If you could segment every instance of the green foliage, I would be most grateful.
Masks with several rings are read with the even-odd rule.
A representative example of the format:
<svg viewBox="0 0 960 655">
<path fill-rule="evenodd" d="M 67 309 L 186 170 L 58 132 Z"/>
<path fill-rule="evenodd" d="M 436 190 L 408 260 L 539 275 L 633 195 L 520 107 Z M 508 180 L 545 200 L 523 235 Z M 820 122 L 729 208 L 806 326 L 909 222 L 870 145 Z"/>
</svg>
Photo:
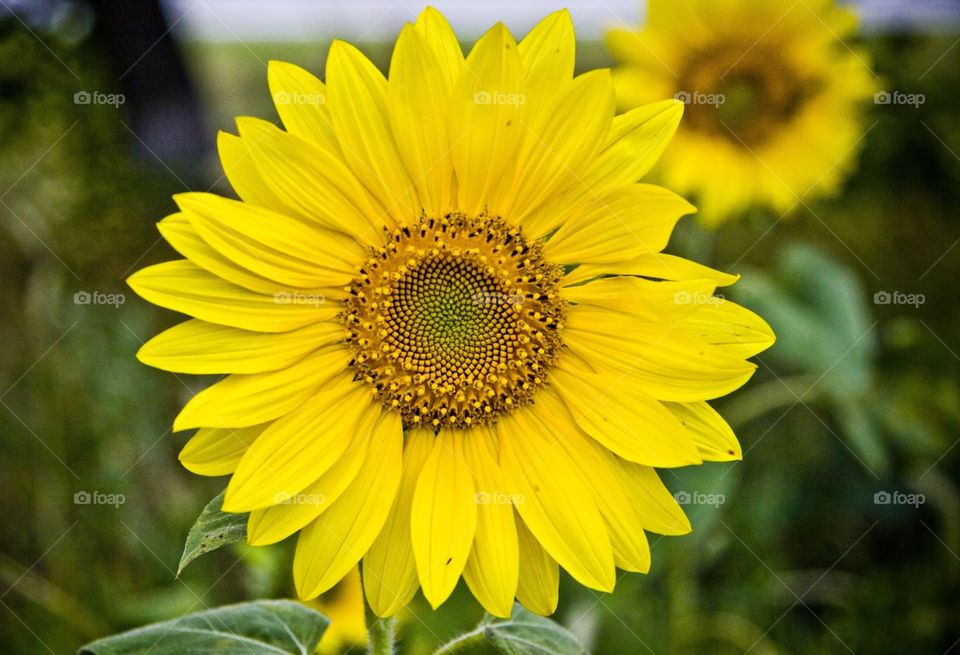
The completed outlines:
<svg viewBox="0 0 960 655">
<path fill-rule="evenodd" d="M 574 635 L 553 621 L 533 614 L 517 604 L 510 619 L 502 620 L 487 616 L 479 628 L 490 643 L 503 655 L 579 655 L 586 653 Z"/>
<path fill-rule="evenodd" d="M 228 545 L 243 541 L 246 536 L 247 514 L 241 514 L 229 513 L 221 511 L 225 492 L 222 492 L 206 505 L 195 523 L 191 528 L 187 536 L 184 549 L 177 571 L 178 576 L 190 562 L 203 555 Z"/>
<path fill-rule="evenodd" d="M 208 652 L 220 655 L 303 655 L 314 651 L 330 622 L 322 614 L 297 602 L 280 600 L 269 600 L 243 603 L 195 613 L 173 620 L 136 629 L 129 632 L 96 641 L 81 648 L 78 655 L 177 655 Z"/>
</svg>

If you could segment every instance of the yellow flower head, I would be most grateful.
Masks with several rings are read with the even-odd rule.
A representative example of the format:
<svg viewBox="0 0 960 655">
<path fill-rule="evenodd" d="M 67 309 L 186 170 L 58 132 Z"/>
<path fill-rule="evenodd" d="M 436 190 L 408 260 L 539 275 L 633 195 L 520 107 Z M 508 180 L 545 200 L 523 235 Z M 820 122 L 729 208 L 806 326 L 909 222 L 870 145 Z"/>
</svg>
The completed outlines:
<svg viewBox="0 0 960 655">
<path fill-rule="evenodd" d="M 862 121 L 863 101 L 878 89 L 867 55 L 847 43 L 857 27 L 852 12 L 835 7 L 832 0 L 764 0 L 650 0 L 646 25 L 640 31 L 614 30 L 606 35 L 609 48 L 622 65 L 613 72 L 619 102 L 625 110 L 657 98 L 676 97 L 687 104 L 687 116 L 677 136 L 658 167 L 662 182 L 682 193 L 696 193 L 702 222 L 713 227 L 752 206 L 767 206 L 782 215 L 809 199 L 834 193 L 854 163 L 855 154 L 867 130 Z"/>
<path fill-rule="evenodd" d="M 271 62 L 268 80 L 285 130 L 253 118 L 238 119 L 239 136 L 220 135 L 222 165 L 241 201 L 196 192 L 175 197 L 181 211 L 161 221 L 159 230 L 185 258 L 147 268 L 130 277 L 130 285 L 148 301 L 195 317 L 149 341 L 139 353 L 141 361 L 169 371 L 228 376 L 192 398 L 174 422 L 175 430 L 199 429 L 179 456 L 186 468 L 203 475 L 231 475 L 223 509 L 249 513 L 248 541 L 255 545 L 275 543 L 299 531 L 293 573 L 300 597 L 313 598 L 334 586 L 361 560 L 364 594 L 375 613 L 388 617 L 403 608 L 420 588 L 433 607 L 445 601 L 461 576 L 486 610 L 507 617 L 515 597 L 534 612 L 551 613 L 557 605 L 559 565 L 588 587 L 610 591 L 617 569 L 647 571 L 650 557 L 645 533 L 682 534 L 691 526 L 654 469 L 740 457 L 736 437 L 706 402 L 742 386 L 756 368 L 745 359 L 771 345 L 773 337 L 764 321 L 713 293 L 737 278 L 660 252 L 689 203 L 661 187 L 637 183 L 664 149 L 680 121 L 683 104 L 669 99 L 615 117 L 613 85 L 606 69 L 574 77 L 574 31 L 567 11 L 551 14 L 518 43 L 501 23 L 488 30 L 465 59 L 454 34 L 440 13 L 428 8 L 398 37 L 387 80 L 355 47 L 339 41 L 330 46 L 325 84 L 296 66 Z"/>
</svg>

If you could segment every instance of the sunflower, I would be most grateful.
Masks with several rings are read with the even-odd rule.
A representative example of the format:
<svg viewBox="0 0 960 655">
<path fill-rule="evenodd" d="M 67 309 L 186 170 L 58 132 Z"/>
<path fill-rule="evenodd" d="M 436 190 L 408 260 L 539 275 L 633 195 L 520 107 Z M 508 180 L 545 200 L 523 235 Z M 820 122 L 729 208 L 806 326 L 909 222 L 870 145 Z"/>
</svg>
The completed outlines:
<svg viewBox="0 0 960 655">
<path fill-rule="evenodd" d="M 645 531 L 674 535 L 688 532 L 691 526 L 654 469 L 738 458 L 741 451 L 729 427 L 706 402 L 744 385 L 756 367 L 745 359 L 769 346 L 774 336 L 756 315 L 713 294 L 737 278 L 661 252 L 677 220 L 694 208 L 664 188 L 639 183 L 674 134 L 684 106 L 672 99 L 616 116 L 609 70 L 574 76 L 574 31 L 566 10 L 547 16 L 518 44 L 501 23 L 488 30 L 465 59 L 453 31 L 437 10 L 427 9 L 398 35 L 387 80 L 355 47 L 336 40 L 328 53 L 325 84 L 298 67 L 272 61 L 267 76 L 285 131 L 256 118 L 238 118 L 239 136 L 220 134 L 218 147 L 226 174 L 241 201 L 198 192 L 174 196 L 180 211 L 159 222 L 160 232 L 186 258 L 145 268 L 130 277 L 130 287 L 150 302 L 194 317 L 152 339 L 137 353 L 142 362 L 168 371 L 227 376 L 194 396 L 175 419 L 174 430 L 198 429 L 179 456 L 186 468 L 201 475 L 231 475 L 222 509 L 248 515 L 248 543 L 272 544 L 299 532 L 292 571 L 299 596 L 308 600 L 331 588 L 362 560 L 363 588 L 373 612 L 393 616 L 421 589 L 433 607 L 445 602 L 461 576 L 481 604 L 494 615 L 509 616 L 514 598 L 533 611 L 548 615 L 557 606 L 559 566 L 588 588 L 613 590 L 616 570 L 647 571 L 650 557 Z"/>
<path fill-rule="evenodd" d="M 878 88 L 866 54 L 847 45 L 857 26 L 855 14 L 826 0 L 753 2 L 749 0 L 650 0 L 646 25 L 637 32 L 618 28 L 607 33 L 608 48 L 621 65 L 613 71 L 620 109 L 631 109 L 655 98 L 675 97 L 688 104 L 684 125 L 658 167 L 659 180 L 679 192 L 697 195 L 700 222 L 712 227 L 754 206 L 769 207 L 784 216 L 803 199 L 834 194 L 854 164 L 856 151 L 866 131 L 862 123 L 863 104 Z"/>
</svg>

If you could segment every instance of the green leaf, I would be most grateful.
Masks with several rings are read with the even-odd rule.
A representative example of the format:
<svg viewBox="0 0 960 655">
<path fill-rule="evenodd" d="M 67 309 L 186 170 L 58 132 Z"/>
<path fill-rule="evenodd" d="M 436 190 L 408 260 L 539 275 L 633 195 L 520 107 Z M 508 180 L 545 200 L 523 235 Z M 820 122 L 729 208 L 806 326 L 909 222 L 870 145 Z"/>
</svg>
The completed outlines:
<svg viewBox="0 0 960 655">
<path fill-rule="evenodd" d="M 195 523 L 191 528 L 187 536 L 183 553 L 177 571 L 178 576 L 190 562 L 202 555 L 227 545 L 245 540 L 248 515 L 229 513 L 221 511 L 224 495 L 223 491 L 206 505 Z"/>
<path fill-rule="evenodd" d="M 174 620 L 154 624 L 96 641 L 81 648 L 78 655 L 133 655 L 149 653 L 153 655 L 181 655 L 185 653 L 216 653 L 220 655 L 301 655 L 314 652 L 330 621 L 324 615 L 297 602 L 284 600 L 263 600 L 222 607 L 187 615 Z"/>
<path fill-rule="evenodd" d="M 503 655 L 580 655 L 586 652 L 572 633 L 553 621 L 530 612 L 516 603 L 512 616 L 507 620 L 489 618 L 481 625 L 488 641 Z"/>
</svg>

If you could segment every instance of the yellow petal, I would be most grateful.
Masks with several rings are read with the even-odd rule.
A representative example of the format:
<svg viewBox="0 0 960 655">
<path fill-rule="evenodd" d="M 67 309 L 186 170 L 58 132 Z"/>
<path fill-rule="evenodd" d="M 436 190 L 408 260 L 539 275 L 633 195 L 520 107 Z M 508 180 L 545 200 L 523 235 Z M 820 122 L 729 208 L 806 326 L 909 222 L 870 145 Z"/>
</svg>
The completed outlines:
<svg viewBox="0 0 960 655">
<path fill-rule="evenodd" d="M 738 280 L 739 276 L 721 272 L 696 263 L 681 257 L 660 253 L 642 254 L 631 260 L 606 264 L 585 264 L 578 267 L 564 277 L 564 283 L 568 285 L 576 284 L 605 274 L 626 275 L 635 275 L 667 280 L 706 279 L 713 280 L 717 286 L 729 286 Z"/>
<path fill-rule="evenodd" d="M 716 286 L 716 280 L 657 281 L 634 277 L 619 276 L 594 280 L 587 283 L 562 289 L 563 298 L 580 305 L 606 309 L 652 323 L 678 324 L 699 310 L 702 303 L 712 301 Z"/>
<path fill-rule="evenodd" d="M 717 298 L 701 305 L 698 310 L 676 324 L 677 335 L 688 335 L 717 347 L 732 355 L 745 358 L 753 356 L 769 348 L 775 341 L 775 336 L 769 325 L 761 318 L 749 310 L 732 302 Z"/>
<path fill-rule="evenodd" d="M 478 214 L 491 202 L 494 191 L 499 185 L 509 188 L 515 166 L 515 156 L 523 135 L 519 120 L 524 97 L 523 72 L 515 41 L 503 24 L 499 23 L 480 38 L 467 58 L 465 68 L 456 85 L 451 108 L 451 152 L 458 182 L 459 209 L 468 214 Z"/>
<path fill-rule="evenodd" d="M 412 498 L 422 469 L 433 448 L 434 436 L 432 431 L 415 428 L 409 431 L 405 438 L 403 457 L 403 471 L 399 489 L 388 517 L 381 531 L 363 559 L 363 584 L 367 600 L 374 613 L 381 617 L 392 616 L 405 607 L 412 599 L 419 587 L 410 531 Z"/>
<path fill-rule="evenodd" d="M 668 100 L 639 107 L 616 117 L 613 121 L 606 146 L 586 173 L 581 182 L 583 188 L 606 188 L 638 181 L 652 168 L 675 134 L 683 113 L 684 104 L 676 100 Z"/>
<path fill-rule="evenodd" d="M 363 184 L 375 194 L 398 222 L 410 222 L 420 217 L 421 209 L 412 181 L 403 165 L 396 143 L 390 130 L 386 98 L 386 79 L 356 47 L 336 39 L 330 48 L 326 66 L 327 89 L 329 100 L 328 106 L 345 161 Z"/>
<path fill-rule="evenodd" d="M 203 239 L 227 258 L 265 277 L 290 286 L 309 288 L 345 285 L 355 276 L 359 265 L 365 258 L 366 252 L 354 239 L 344 234 L 306 223 L 282 214 L 208 193 L 186 193 L 175 195 L 174 199 Z"/>
<path fill-rule="evenodd" d="M 464 67 L 464 57 L 457 37 L 444 16 L 435 8 L 428 6 L 419 15 L 414 25 L 426 44 L 435 54 L 438 64 L 444 72 L 448 85 L 451 89 L 456 83 Z"/>
<path fill-rule="evenodd" d="M 223 505 L 224 511 L 241 512 L 262 508 L 281 502 L 303 490 L 331 467 L 346 450 L 371 402 L 369 390 L 354 382 L 351 375 L 341 374 L 332 382 L 267 428 L 245 454 L 233 475 L 227 488 Z"/>
<path fill-rule="evenodd" d="M 459 430 L 442 431 L 436 438 L 430 455 L 423 467 L 413 497 L 411 515 L 411 536 L 419 579 L 425 597 L 434 609 L 443 603 L 454 589 L 467 560 L 474 537 L 477 520 L 477 507 L 474 501 L 474 486 L 470 470 L 466 465 L 463 452 L 464 435 Z"/>
<path fill-rule="evenodd" d="M 300 67 L 289 63 L 273 60 L 268 63 L 268 84 L 276 108 L 286 130 L 292 134 L 313 142 L 329 150 L 335 150 L 337 146 L 336 137 L 326 105 L 326 90 L 324 84 L 312 74 Z"/>
<path fill-rule="evenodd" d="M 547 433 L 557 435 L 557 442 L 565 451 L 590 487 L 594 499 L 603 517 L 609 533 L 616 566 L 622 569 L 637 572 L 649 571 L 650 559 L 649 547 L 643 528 L 642 517 L 623 487 L 616 482 L 616 474 L 603 453 L 603 448 L 580 430 L 571 429 L 569 425 L 570 415 L 557 394 L 548 391 L 539 395 L 532 416 L 543 426 Z"/>
<path fill-rule="evenodd" d="M 663 484 L 655 469 L 623 460 L 608 452 L 603 453 L 642 518 L 645 530 L 664 535 L 677 535 L 686 534 L 691 531 L 690 523 L 672 494 Z"/>
<path fill-rule="evenodd" d="M 517 154 L 517 179 L 500 208 L 495 206 L 494 210 L 520 225 L 527 214 L 551 197 L 574 185 L 583 166 L 595 155 L 609 130 L 614 111 L 614 97 L 608 70 L 597 70 L 580 76 L 561 87 L 562 93 L 554 87 L 552 100 L 543 103 L 537 110 L 530 104 L 524 119 L 525 139 Z"/>
<path fill-rule="evenodd" d="M 243 428 L 202 428 L 187 442 L 179 454 L 179 460 L 186 469 L 199 475 L 212 476 L 226 475 L 232 473 L 246 451 L 268 424 L 261 424 Z"/>
<path fill-rule="evenodd" d="M 463 577 L 473 594 L 487 611 L 496 616 L 504 618 L 510 617 L 517 588 L 520 562 L 513 507 L 496 460 L 497 446 L 494 435 L 485 427 L 467 431 L 464 438 L 464 453 L 467 467 L 473 473 L 475 489 L 474 501 L 477 506 L 477 526 L 472 549 L 463 572 Z"/>
<path fill-rule="evenodd" d="M 388 412 L 383 418 L 370 442 L 367 460 L 354 480 L 337 501 L 314 521 L 300 532 L 294 560 L 294 578 L 299 598 L 310 599 L 331 588 L 354 567 L 374 541 L 383 526 L 395 498 L 403 466 L 403 434 L 399 412 Z"/>
<path fill-rule="evenodd" d="M 217 144 L 222 168 L 227 179 L 238 196 L 246 202 L 259 206 L 281 211 L 284 206 L 271 189 L 268 183 L 264 180 L 250 155 L 246 146 L 238 136 L 220 131 L 217 138 Z"/>
<path fill-rule="evenodd" d="M 629 384 L 655 399 L 682 402 L 711 399 L 726 395 L 746 383 L 756 370 L 755 365 L 696 339 L 676 337 L 669 322 L 653 323 L 621 313 L 588 306 L 573 306 L 568 312 L 564 343 L 597 371 L 599 366 L 622 375 L 624 384 Z"/>
<path fill-rule="evenodd" d="M 531 101 L 537 101 L 546 97 L 573 77 L 575 62 L 575 35 L 573 23 L 569 11 L 564 8 L 550 14 L 541 20 L 518 44 L 518 50 L 528 82 L 528 94 L 532 96 Z"/>
<path fill-rule="evenodd" d="M 421 204 L 428 215 L 440 216 L 451 208 L 453 169 L 450 155 L 448 119 L 452 89 L 447 74 L 437 57 L 414 26 L 407 23 L 398 37 L 391 62 L 387 92 L 390 126 L 404 163 L 417 190 Z"/>
<path fill-rule="evenodd" d="M 287 211 L 308 221 L 315 221 L 325 227 L 353 235 L 367 243 L 373 243 L 380 238 L 380 227 L 388 222 L 385 211 L 372 197 L 342 160 L 339 154 L 322 148 L 313 143 L 282 131 L 270 123 L 258 119 L 242 117 L 237 119 L 239 132 L 258 170 Z"/>
<path fill-rule="evenodd" d="M 156 225 L 162 235 L 174 249 L 194 264 L 220 278 L 256 293 L 272 296 L 284 287 L 278 283 L 259 275 L 228 259 L 202 239 L 185 214 L 179 212 L 166 217 Z"/>
<path fill-rule="evenodd" d="M 614 560 L 606 528 L 589 491 L 579 472 L 552 436 L 543 435 L 541 427 L 534 423 L 523 409 L 503 417 L 496 425 L 500 447 L 500 465 L 511 494 L 517 493 L 515 505 L 526 524 L 546 550 L 578 581 L 589 587 L 606 591 L 612 590 L 615 580 Z"/>
<path fill-rule="evenodd" d="M 545 616 L 553 614 L 557 607 L 559 596 L 559 566 L 540 544 L 524 523 L 519 515 L 515 515 L 515 523 L 518 540 L 520 567 L 516 597 L 522 605 L 532 612 Z"/>
<path fill-rule="evenodd" d="M 348 447 L 332 466 L 316 480 L 302 490 L 277 504 L 251 511 L 247 524 L 247 542 L 252 545 L 268 545 L 282 540 L 308 524 L 334 503 L 356 476 L 366 458 L 371 433 L 381 418 L 382 411 L 379 405 L 372 403 L 366 407 Z"/>
<path fill-rule="evenodd" d="M 239 373 L 244 374 L 273 371 L 293 365 L 314 349 L 340 341 L 346 333 L 340 321 L 324 321 L 290 332 L 274 335 L 223 326 L 192 319 L 160 333 L 143 345 L 137 353 L 137 358 L 143 363 L 163 370 L 193 374 Z"/>
<path fill-rule="evenodd" d="M 215 276 L 186 260 L 177 260 L 144 268 L 130 276 L 127 282 L 136 293 L 151 303 L 213 323 L 262 332 L 285 332 L 332 318 L 340 311 L 339 307 L 321 296 L 312 296 L 313 303 L 289 303 L 290 293 L 278 286 L 277 294 L 287 294 L 281 297 L 254 293 Z"/>
<path fill-rule="evenodd" d="M 665 407 L 682 423 L 695 442 L 702 458 L 708 461 L 726 461 L 743 459 L 741 447 L 733 431 L 724 419 L 707 402 L 692 402 L 690 403 L 664 403 Z"/>
<path fill-rule="evenodd" d="M 231 375 L 195 395 L 187 404 L 174 421 L 174 431 L 196 427 L 245 427 L 275 419 L 296 409 L 323 384 L 338 374 L 343 374 L 351 354 L 346 348 L 336 345 L 319 349 L 287 368 L 264 373 Z"/>
<path fill-rule="evenodd" d="M 565 359 L 551 372 L 554 390 L 560 395 L 582 429 L 605 447 L 627 460 L 658 467 L 673 467 L 702 463 L 695 444 L 681 424 L 662 404 L 634 386 L 628 384 L 626 379 L 597 373 L 576 365 L 569 359 Z"/>
<path fill-rule="evenodd" d="M 544 246 L 544 252 L 551 260 L 560 262 L 598 264 L 625 261 L 646 253 L 658 252 L 666 246 L 675 225 L 681 216 L 694 212 L 695 208 L 679 196 L 661 187 L 644 184 L 636 184 L 616 188 L 596 199 L 591 207 L 560 227 Z"/>
</svg>

